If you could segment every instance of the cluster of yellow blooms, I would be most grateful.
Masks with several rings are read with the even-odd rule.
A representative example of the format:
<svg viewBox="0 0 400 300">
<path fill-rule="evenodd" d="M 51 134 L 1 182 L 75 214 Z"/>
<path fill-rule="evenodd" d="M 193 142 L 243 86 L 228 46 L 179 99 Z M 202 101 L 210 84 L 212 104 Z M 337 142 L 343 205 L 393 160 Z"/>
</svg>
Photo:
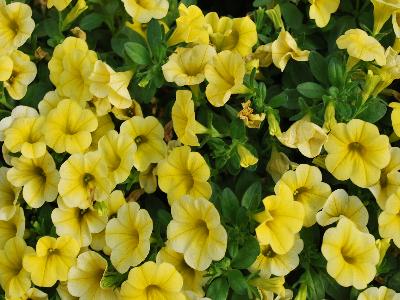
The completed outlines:
<svg viewBox="0 0 400 300">
<path fill-rule="evenodd" d="M 255 68 L 273 65 L 283 73 L 289 60 L 308 61 L 310 51 L 300 49 L 292 35 L 283 28 L 275 41 L 252 50 L 258 41 L 256 23 L 248 16 L 239 18 L 221 17 L 214 11 L 205 15 L 199 7 L 180 4 L 176 26 L 168 40 L 168 46 L 178 46 L 161 67 L 166 81 L 179 87 L 171 111 L 172 126 L 178 140 L 166 141 L 164 125 L 153 115 L 144 116 L 140 103 L 132 99 L 128 88 L 134 75 L 133 71 L 115 71 L 81 38 L 69 36 L 57 45 L 48 63 L 49 79 L 56 89 L 48 92 L 35 108 L 18 104 L 0 123 L 0 139 L 3 143 L 3 158 L 7 166 L 0 167 L 0 283 L 7 299 L 48 299 L 41 289 L 56 286 L 61 299 L 205 299 L 206 269 L 226 256 L 228 235 L 216 206 L 210 199 L 212 195 L 211 174 L 208 158 L 193 149 L 201 144 L 197 135 L 212 135 L 212 131 L 195 119 L 197 85 L 206 82 L 205 95 L 213 110 L 223 106 L 236 94 L 246 94 L 245 76 Z M 295 122 L 284 132 L 264 113 L 254 114 L 249 100 L 238 116 L 248 128 L 259 128 L 267 116 L 271 132 L 283 146 L 297 150 L 341 181 L 350 180 L 357 187 L 370 189 L 381 209 L 378 218 L 380 240 L 376 240 L 367 228 L 369 214 L 361 198 L 343 189 L 332 190 L 317 166 L 292 163 L 283 152 L 273 151 L 266 170 L 275 181 L 274 194 L 263 198 L 263 209 L 251 217 L 257 222 L 254 234 L 260 245 L 260 254 L 247 271 L 260 275 L 253 282 L 265 299 L 291 299 L 293 292 L 284 288 L 284 277 L 297 268 L 304 243 L 299 234 L 302 229 L 318 224 L 326 228 L 320 249 L 327 262 L 326 269 L 339 285 L 364 290 L 357 299 L 400 299 L 400 294 L 385 287 L 366 287 L 374 278 L 391 240 L 400 249 L 400 148 L 391 146 L 388 136 L 380 133 L 377 125 L 355 118 L 346 123 L 336 122 L 334 109 L 327 112 L 323 129 L 306 117 Z M 30 37 L 35 27 L 31 8 L 25 3 L 0 1 L 0 79 L 10 98 L 17 101 L 23 98 L 37 74 L 36 65 L 20 49 Z M 377 39 L 362 29 L 350 29 L 337 39 L 337 47 L 348 52 L 348 69 L 361 61 L 375 63 L 367 74 L 375 82 L 365 96 L 377 95 L 400 76 L 400 46 L 396 44 L 385 50 Z M 153 222 L 148 211 L 135 200 L 127 199 L 118 186 L 128 179 L 133 170 L 139 173 L 138 181 L 143 192 L 150 194 L 159 189 L 166 194 L 172 217 L 166 229 L 167 240 L 152 260 L 148 259 L 152 244 Z M 51 213 L 56 235 L 39 237 L 34 248 L 25 243 L 30 229 L 24 227 L 27 210 L 40 209 L 47 201 L 57 203 Z M 168 0 L 122 0 L 127 13 L 139 24 L 164 18 L 170 9 Z M 378 33 L 392 14 L 394 31 L 400 35 L 399 18 L 400 0 L 372 0 L 375 8 L 374 34 Z M 321 28 L 327 26 L 331 15 L 339 8 L 339 0 L 310 0 L 309 17 Z M 245 145 L 238 145 L 241 168 L 248 168 L 258 163 L 258 159 Z M 394 132 L 400 137 L 400 104 L 394 101 L 391 118 Z M 117 275 L 129 272 L 119 287 L 106 281 L 111 266 Z M 62 12 L 72 0 L 47 0 L 47 6 Z"/>
</svg>

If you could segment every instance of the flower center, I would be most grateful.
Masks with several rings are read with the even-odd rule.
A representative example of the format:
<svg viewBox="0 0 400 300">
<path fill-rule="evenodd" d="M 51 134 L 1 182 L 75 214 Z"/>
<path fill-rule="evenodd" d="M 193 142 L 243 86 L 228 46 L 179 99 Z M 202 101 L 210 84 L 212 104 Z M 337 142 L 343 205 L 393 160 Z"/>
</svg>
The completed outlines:
<svg viewBox="0 0 400 300">
<path fill-rule="evenodd" d="M 19 27 L 18 23 L 14 20 L 10 20 L 9 23 L 9 29 L 15 34 L 13 35 L 17 35 L 19 31 Z"/>
<path fill-rule="evenodd" d="M 341 252 L 342 256 L 346 263 L 351 264 L 353 264 L 356 260 L 356 258 L 352 256 L 347 254 L 346 251 L 345 252 L 342 248 Z"/>
<path fill-rule="evenodd" d="M 134 140 L 137 145 L 139 145 L 146 141 L 146 138 L 142 136 L 137 136 Z"/>
<path fill-rule="evenodd" d="M 361 154 L 362 153 L 364 149 L 363 145 L 357 142 L 352 142 L 354 143 L 350 143 L 348 147 L 350 151 L 353 151 Z"/>
<path fill-rule="evenodd" d="M 83 182 L 85 186 L 89 184 L 90 182 L 94 180 L 94 176 L 93 175 L 89 173 L 85 173 L 83 176 Z"/>
<path fill-rule="evenodd" d="M 261 253 L 263 256 L 271 258 L 275 256 L 276 254 L 269 245 L 267 246 L 262 246 L 261 249 Z"/>
<path fill-rule="evenodd" d="M 209 234 L 209 230 L 207 224 L 204 220 L 199 219 L 196 223 L 196 227 L 199 232 L 201 232 L 201 236 L 208 236 Z"/>
<path fill-rule="evenodd" d="M 45 180 L 46 178 L 46 174 L 42 168 L 40 167 L 35 167 L 34 173 L 38 176 L 42 178 L 41 179 Z"/>
<path fill-rule="evenodd" d="M 297 198 L 299 198 L 301 194 L 307 191 L 308 189 L 305 187 L 300 187 L 294 191 L 293 194 L 294 199 L 297 200 Z"/>
<path fill-rule="evenodd" d="M 50 248 L 47 250 L 48 255 L 54 255 L 58 253 L 58 249 Z"/>
</svg>

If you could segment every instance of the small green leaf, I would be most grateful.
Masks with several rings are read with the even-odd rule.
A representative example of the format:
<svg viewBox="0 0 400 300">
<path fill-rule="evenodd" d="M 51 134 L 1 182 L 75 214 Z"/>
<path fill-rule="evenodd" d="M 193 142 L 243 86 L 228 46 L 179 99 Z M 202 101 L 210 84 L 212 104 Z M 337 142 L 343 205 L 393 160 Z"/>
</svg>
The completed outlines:
<svg viewBox="0 0 400 300">
<path fill-rule="evenodd" d="M 315 99 L 322 98 L 323 95 L 325 95 L 326 91 L 322 86 L 316 83 L 312 82 L 304 82 L 306 83 L 302 83 L 297 86 L 297 91 L 302 95 L 308 98 Z"/>
<path fill-rule="evenodd" d="M 258 182 L 253 183 L 246 191 L 243 196 L 242 201 L 242 206 L 243 206 L 251 211 L 257 209 L 261 200 L 262 194 L 261 196 L 262 190 L 261 183 L 257 181 Z"/>
<path fill-rule="evenodd" d="M 253 237 L 252 236 L 248 236 L 244 242 L 242 248 L 240 248 L 236 256 L 232 259 L 231 266 L 234 268 L 241 269 L 245 269 L 251 266 L 251 265 L 255 260 L 259 254 L 260 252 L 259 244 L 257 240 Z"/>
<path fill-rule="evenodd" d="M 239 207 L 239 201 L 236 196 L 232 191 L 231 189 L 227 188 L 225 188 L 222 193 L 221 196 L 221 202 L 222 214 L 227 220 L 231 221 L 235 218 L 237 210 Z"/>
<path fill-rule="evenodd" d="M 147 39 L 152 55 L 158 59 L 156 60 L 160 60 L 164 44 L 163 46 L 162 42 L 163 40 L 162 27 L 158 21 L 154 19 L 153 19 L 148 23 L 147 34 Z"/>
<path fill-rule="evenodd" d="M 286 105 L 288 101 L 288 95 L 284 92 L 281 93 L 275 96 L 271 99 L 269 100 L 268 105 L 272 107 L 272 108 L 276 108 L 281 107 Z"/>
<path fill-rule="evenodd" d="M 356 117 L 365 121 L 372 123 L 374 123 L 383 118 L 387 111 L 387 104 L 378 98 L 374 98 L 369 100 L 364 104 L 365 107 Z"/>
<path fill-rule="evenodd" d="M 247 138 L 246 133 L 246 128 L 243 122 L 243 121 L 238 118 L 234 118 L 236 119 L 233 119 L 230 126 L 231 136 L 234 139 L 245 142 Z"/>
<path fill-rule="evenodd" d="M 124 45 L 125 51 L 129 58 L 135 63 L 141 65 L 147 65 L 151 63 L 151 60 L 150 55 L 147 48 L 140 44 L 135 42 L 129 42 Z"/>
<path fill-rule="evenodd" d="M 297 29 L 302 26 L 303 20 L 303 15 L 301 11 L 293 4 L 287 2 L 281 5 L 280 6 L 281 10 L 283 19 L 284 19 L 286 25 L 291 28 Z"/>
<path fill-rule="evenodd" d="M 99 27 L 100 27 L 103 22 L 104 18 L 104 16 L 98 13 L 92 13 L 83 17 L 81 21 L 80 20 L 80 25 L 81 29 L 88 31 L 90 31 Z"/>
<path fill-rule="evenodd" d="M 317 52 L 314 51 L 310 53 L 309 60 L 310 68 L 313 75 L 318 81 L 326 85 L 329 85 L 329 81 L 327 73 L 328 73 L 328 64 L 326 60 L 322 55 Z"/>
<path fill-rule="evenodd" d="M 211 282 L 210 286 L 208 287 L 206 295 L 211 299 L 216 300 L 223 300 L 227 299 L 229 290 L 229 285 L 227 279 L 222 277 L 219 277 Z"/>
<path fill-rule="evenodd" d="M 247 282 L 241 271 L 234 269 L 228 271 L 228 278 L 229 284 L 233 291 L 240 295 L 244 295 L 246 293 L 248 286 Z"/>
</svg>

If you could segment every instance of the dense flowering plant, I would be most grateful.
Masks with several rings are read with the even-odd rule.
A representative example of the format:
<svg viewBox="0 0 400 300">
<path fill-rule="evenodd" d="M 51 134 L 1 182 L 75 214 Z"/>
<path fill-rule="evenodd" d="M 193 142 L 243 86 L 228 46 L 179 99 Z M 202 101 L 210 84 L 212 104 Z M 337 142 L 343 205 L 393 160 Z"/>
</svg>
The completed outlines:
<svg viewBox="0 0 400 300">
<path fill-rule="evenodd" d="M 0 0 L 0 174 L 0 299 L 19 300 L 71 299 L 94 300 L 225 300 L 276 299 L 315 300 L 400 300 L 400 86 L 400 0 L 217 0 Z"/>
</svg>

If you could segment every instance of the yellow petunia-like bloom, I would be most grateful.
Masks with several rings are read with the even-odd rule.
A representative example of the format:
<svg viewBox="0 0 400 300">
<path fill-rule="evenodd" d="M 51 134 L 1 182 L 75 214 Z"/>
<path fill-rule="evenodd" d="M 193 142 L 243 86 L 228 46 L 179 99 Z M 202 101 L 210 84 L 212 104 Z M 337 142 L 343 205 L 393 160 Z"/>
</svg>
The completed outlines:
<svg viewBox="0 0 400 300">
<path fill-rule="evenodd" d="M 183 86 L 187 85 L 190 86 L 198 84 L 204 81 L 205 77 L 204 73 L 204 69 L 207 64 L 216 54 L 215 48 L 209 45 L 197 45 L 191 48 L 177 48 L 176 52 L 170 56 L 167 63 L 162 66 L 163 73 L 167 82 L 174 82 L 179 86 Z"/>
<path fill-rule="evenodd" d="M 70 4 L 72 0 L 47 0 L 47 8 L 52 8 L 54 6 L 58 11 L 62 11 Z"/>
<path fill-rule="evenodd" d="M 218 212 L 214 205 L 209 201 L 203 198 L 193 198 L 185 196 L 173 202 L 171 209 L 172 220 L 167 227 L 168 246 L 175 251 L 184 255 L 185 262 L 192 268 L 199 271 L 203 271 L 208 268 L 213 261 L 221 260 L 225 254 L 227 246 L 227 232 L 220 222 L 220 217 Z"/>
<path fill-rule="evenodd" d="M 357 119 L 353 119 L 348 124 L 340 123 L 336 124 L 332 129 L 324 146 L 328 154 L 325 159 L 325 163 L 328 171 L 332 173 L 337 179 L 342 180 L 350 179 L 355 184 L 361 187 L 368 187 L 375 184 L 379 179 L 381 174 L 381 170 L 387 166 L 390 160 L 390 146 L 388 137 L 384 135 L 380 135 L 376 125 Z"/>
<path fill-rule="evenodd" d="M 95 131 L 98 126 L 98 121 L 93 112 L 89 109 L 85 109 L 76 101 L 69 99 L 65 99 L 58 103 L 57 107 L 53 109 L 48 113 L 44 127 L 44 132 L 46 144 L 58 153 L 68 152 L 72 154 L 77 153 L 81 153 L 88 149 L 92 141 L 91 132 Z"/>
<path fill-rule="evenodd" d="M 324 205 L 331 192 L 330 186 L 322 181 L 322 175 L 320 171 L 317 167 L 304 164 L 302 164 L 297 167 L 295 171 L 290 170 L 283 174 L 283 175 L 277 183 L 274 190 L 276 194 L 279 194 L 282 189 L 287 189 L 287 192 L 291 194 L 294 200 L 302 203 L 304 210 L 304 227 L 310 227 L 316 223 L 315 215 Z"/>
<path fill-rule="evenodd" d="M 297 43 L 293 37 L 292 37 L 288 31 L 282 30 L 279 35 L 277 39 L 273 42 L 271 46 L 272 56 L 272 60 L 275 66 L 283 72 L 290 58 L 291 58 L 297 61 L 308 61 L 310 51 L 306 50 L 302 50 L 298 47 Z"/>
<path fill-rule="evenodd" d="M 7 300 L 48 300 L 48 295 L 45 293 L 36 288 L 32 287 L 21 297 L 15 298 L 7 298 Z M 71 299 L 64 299 L 67 300 L 73 300 Z"/>
<path fill-rule="evenodd" d="M 17 201 L 21 191 L 21 187 L 15 187 L 7 178 L 7 173 L 9 169 L 5 167 L 0 167 L 0 220 L 6 221 L 10 219 L 15 213 L 18 207 Z"/>
<path fill-rule="evenodd" d="M 208 199 L 210 198 L 212 192 L 211 185 L 207 182 L 210 176 L 210 169 L 202 155 L 197 152 L 191 152 L 190 147 L 186 146 L 181 146 L 173 149 L 166 159 L 163 160 L 159 163 L 157 172 L 158 176 L 158 182 L 160 189 L 168 195 L 168 200 L 170 204 L 179 199 L 184 195 L 188 195 L 194 198 L 201 197 Z"/>
<path fill-rule="evenodd" d="M 213 106 L 220 107 L 224 105 L 230 98 L 232 94 L 237 94 L 244 93 L 246 89 L 243 83 L 245 72 L 245 63 L 242 57 L 236 52 L 226 50 L 217 54 L 205 67 L 205 76 L 208 82 L 206 90 L 206 95 L 208 100 Z"/>
<path fill-rule="evenodd" d="M 389 197 L 383 210 L 379 216 L 378 220 L 379 226 L 379 232 L 381 237 L 386 238 L 391 238 L 397 247 L 400 248 L 400 238 L 399 234 L 400 218 L 400 188 L 396 192 Z"/>
<path fill-rule="evenodd" d="M 9 128 L 16 119 L 26 117 L 35 117 L 39 116 L 37 110 L 31 107 L 26 106 L 22 105 L 18 105 L 11 111 L 11 115 L 0 120 L 0 141 L 4 141 L 4 135 L 5 131 Z"/>
<path fill-rule="evenodd" d="M 0 249 L 4 248 L 5 245 L 8 240 L 14 237 L 19 237 L 23 238 L 25 230 L 25 219 L 24 212 L 23 208 L 19 207 L 14 214 L 10 219 L 6 221 L 0 220 Z"/>
<path fill-rule="evenodd" d="M 25 241 L 20 237 L 14 237 L 8 240 L 0 252 L 0 284 L 8 298 L 13 298 L 22 297 L 28 290 L 31 286 L 30 274 L 23 268 L 23 256 L 34 253 L 34 249 L 26 245 Z"/>
<path fill-rule="evenodd" d="M 125 9 L 129 15 L 134 19 L 132 20 L 142 23 L 148 23 L 152 19 L 162 19 L 168 14 L 169 4 L 168 0 L 121 0 L 124 4 Z"/>
<path fill-rule="evenodd" d="M 119 299 L 119 293 L 118 289 L 109 288 L 103 288 L 101 285 L 101 281 L 107 268 L 107 260 L 97 253 L 93 251 L 86 251 L 78 256 L 75 265 L 69 269 L 67 286 L 69 292 L 72 296 L 79 297 L 79 299 L 100 299 L 115 300 Z"/>
<path fill-rule="evenodd" d="M 374 37 L 370 36 L 364 31 L 360 29 L 349 29 L 342 35 L 338 38 L 336 42 L 339 49 L 346 49 L 350 57 L 361 60 L 369 62 L 375 60 L 377 64 L 381 66 L 385 65 L 386 61 L 385 50 L 383 47 Z"/>
<path fill-rule="evenodd" d="M 8 80 L 11 76 L 13 68 L 13 62 L 11 58 L 9 56 L 5 55 L 0 55 L 0 81 L 4 81 Z"/>
<path fill-rule="evenodd" d="M 113 187 L 113 183 L 109 179 L 108 175 L 109 175 L 107 166 L 100 152 L 90 152 L 83 154 L 75 154 L 70 156 L 60 167 L 60 181 L 58 185 L 58 190 L 60 195 L 63 199 L 66 206 L 73 208 L 74 207 L 78 207 L 82 209 L 86 209 L 93 206 L 96 201 L 101 202 L 107 199 Z"/>
<path fill-rule="evenodd" d="M 39 208 L 46 202 L 51 202 L 56 199 L 58 192 L 57 187 L 59 180 L 59 174 L 54 160 L 50 154 L 47 151 L 42 157 L 35 159 L 31 159 L 21 156 L 18 158 L 13 158 L 11 162 L 13 167 L 7 172 L 7 178 L 15 187 L 23 187 L 23 197 L 30 207 Z"/>
<path fill-rule="evenodd" d="M 292 248 L 295 242 L 295 236 L 301 229 L 303 225 L 304 215 L 304 209 L 302 204 L 296 201 L 294 201 L 292 195 L 287 190 L 283 190 L 277 195 L 272 195 L 263 199 L 265 210 L 259 213 L 254 216 L 255 220 L 261 224 L 255 229 L 257 238 L 261 244 L 268 244 L 275 253 L 280 254 L 285 254 Z"/>
<path fill-rule="evenodd" d="M 145 118 L 139 116 L 135 116 L 123 123 L 120 128 L 120 134 L 127 136 L 134 140 L 137 148 L 136 152 L 132 154 L 134 162 L 134 167 L 139 171 L 145 171 L 151 163 L 157 163 L 165 157 L 166 151 L 166 145 L 163 139 L 164 137 L 164 130 L 160 122 L 155 117 L 149 116 Z"/>
<path fill-rule="evenodd" d="M 192 146 L 200 146 L 196 133 L 197 134 L 205 133 L 207 129 L 205 127 L 195 120 L 195 112 L 194 103 L 192 99 L 192 93 L 187 90 L 178 90 L 176 93 L 176 100 L 173 105 L 171 114 L 172 116 L 173 127 L 176 134 L 180 142 L 185 145 Z"/>
<path fill-rule="evenodd" d="M 34 19 L 33 21 L 32 16 L 32 11 L 29 5 L 19 2 L 14 2 L 7 5 L 4 0 L 0 0 L 0 43 L 2 46 L 0 50 L 0 54 L 8 54 L 21 46 L 28 40 L 32 33 L 35 27 Z"/>
<path fill-rule="evenodd" d="M 130 270 L 128 278 L 122 285 L 121 288 L 120 299 L 123 300 L 139 299 L 148 300 L 158 299 L 171 300 L 185 300 L 186 298 L 182 292 L 183 281 L 182 277 L 172 264 L 166 263 L 157 264 L 151 261 L 148 261 L 140 266 Z"/>
<path fill-rule="evenodd" d="M 374 7 L 374 22 L 373 31 L 374 35 L 378 34 L 388 19 L 396 12 L 400 10 L 400 2 L 396 0 L 371 0 L 372 3 Z"/>
<path fill-rule="evenodd" d="M 290 169 L 291 163 L 290 159 L 287 157 L 285 153 L 277 151 L 275 147 L 273 147 L 270 158 L 268 162 L 266 167 L 266 171 L 270 174 L 274 182 L 278 182 L 281 177 Z"/>
<path fill-rule="evenodd" d="M 129 202 L 119 208 L 117 217 L 110 220 L 107 225 L 105 233 L 106 244 L 111 248 L 111 261 L 113 265 L 120 273 L 124 273 L 128 271 L 129 267 L 136 266 L 145 260 L 150 250 L 150 238 L 153 228 L 153 223 L 151 218 L 147 211 L 140 208 L 136 202 Z"/>
<path fill-rule="evenodd" d="M 393 108 L 391 115 L 392 126 L 395 134 L 398 136 L 400 136 L 400 103 L 397 102 L 393 102 L 388 105 L 392 108 Z"/>
<path fill-rule="evenodd" d="M 340 3 L 340 0 L 308 0 L 311 4 L 309 12 L 310 19 L 314 19 L 316 23 L 317 26 L 321 28 L 325 27 L 329 22 L 331 14 L 337 11 L 338 8 Z"/>
<path fill-rule="evenodd" d="M 133 100 L 132 101 L 131 106 L 125 109 L 119 109 L 113 106 L 111 111 L 118 120 L 122 120 L 124 121 L 129 119 L 135 116 L 143 117 L 143 113 L 140 105 L 137 101 Z"/>
<path fill-rule="evenodd" d="M 382 287 L 371 287 L 365 290 L 358 295 L 357 300 L 399 300 L 400 298 L 400 293 L 396 293 L 395 291 L 384 286 L 380 286 Z"/>
<path fill-rule="evenodd" d="M 241 144 L 240 143 L 237 147 L 237 152 L 239 156 L 240 160 L 240 166 L 244 168 L 247 168 L 256 164 L 257 164 L 258 160 L 258 158 L 257 157 L 253 155 L 253 153 L 244 146 Z"/>
<path fill-rule="evenodd" d="M 47 116 L 48 113 L 53 109 L 57 107 L 58 103 L 62 100 L 64 99 L 60 97 L 60 96 L 56 90 L 52 91 L 50 91 L 46 93 L 41 101 L 39 102 L 38 107 L 39 112 L 41 116 Z"/>
<path fill-rule="evenodd" d="M 52 287 L 58 280 L 63 281 L 67 281 L 69 269 L 74 265 L 80 249 L 79 243 L 71 237 L 67 236 L 56 238 L 45 236 L 39 239 L 36 245 L 36 253 L 24 256 L 23 263 L 24 269 L 31 273 L 32 282 L 37 286 L 46 287 Z"/>
</svg>

